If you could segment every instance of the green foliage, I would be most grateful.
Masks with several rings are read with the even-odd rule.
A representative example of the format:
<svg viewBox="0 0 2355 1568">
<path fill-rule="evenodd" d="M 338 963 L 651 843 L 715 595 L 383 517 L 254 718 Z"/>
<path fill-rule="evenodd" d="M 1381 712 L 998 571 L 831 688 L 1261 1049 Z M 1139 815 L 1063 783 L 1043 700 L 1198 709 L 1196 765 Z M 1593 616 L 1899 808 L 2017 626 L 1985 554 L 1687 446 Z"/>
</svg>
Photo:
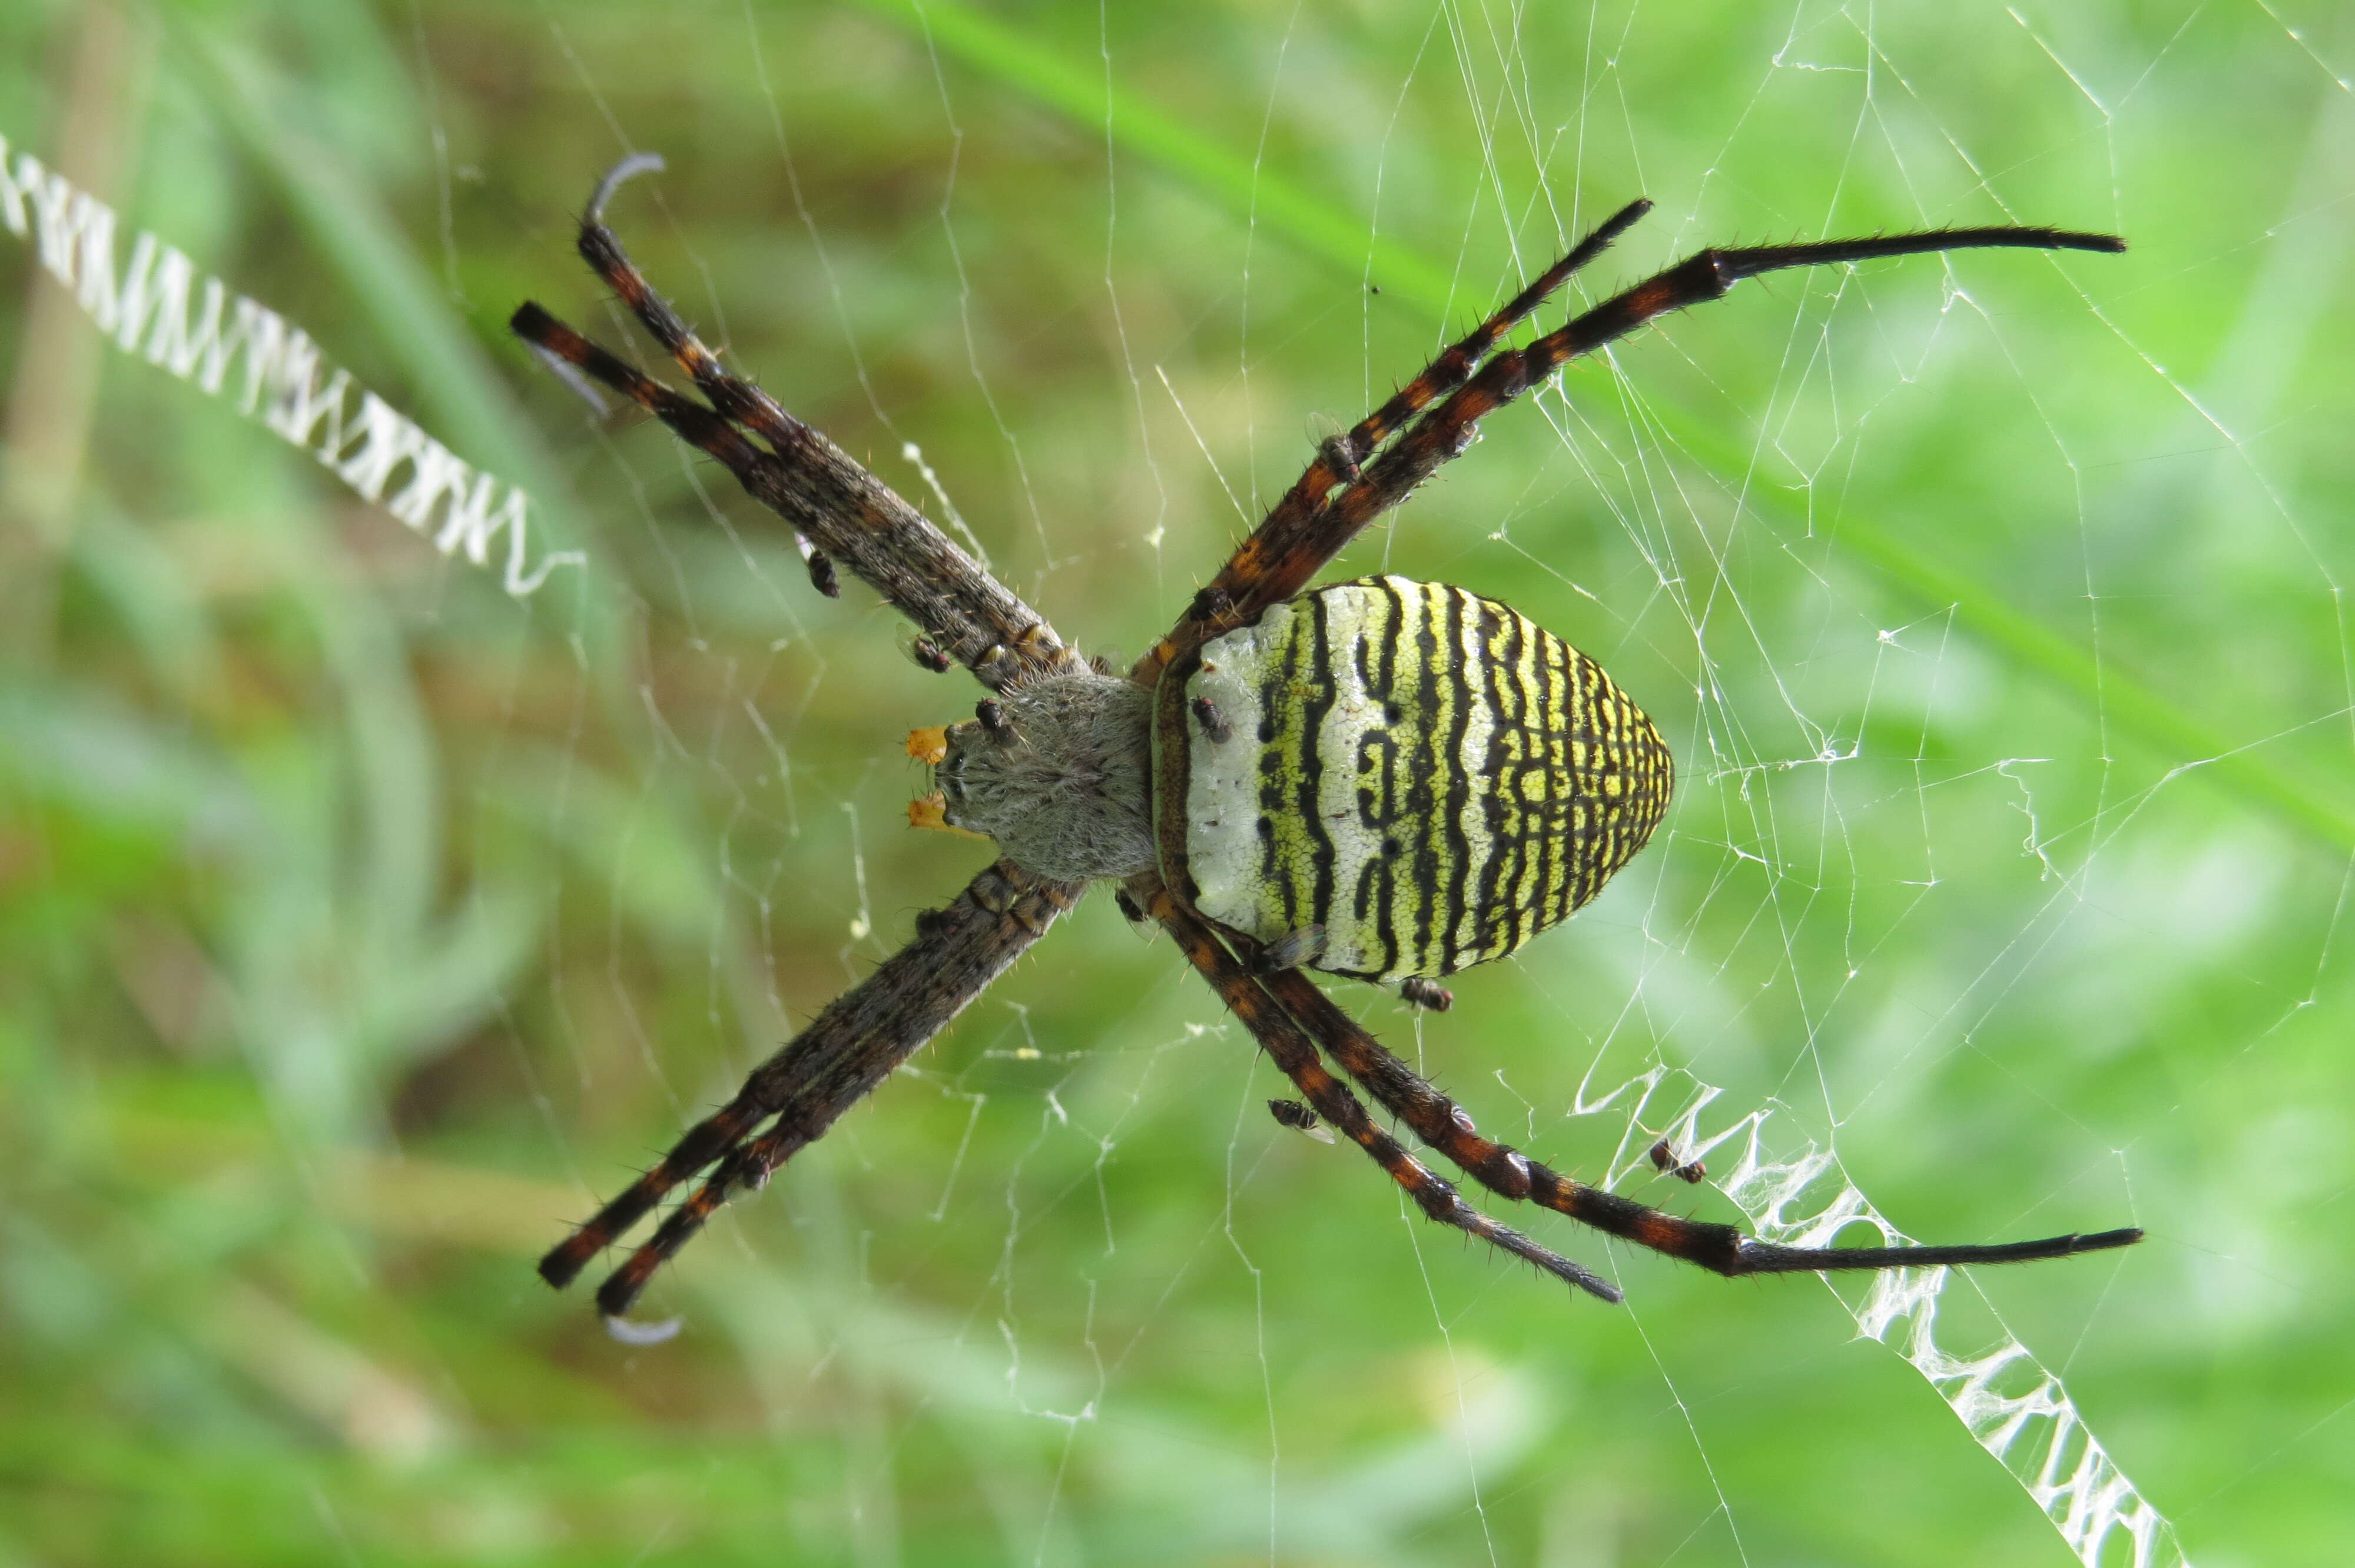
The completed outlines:
<svg viewBox="0 0 2355 1568">
<path fill-rule="evenodd" d="M 228 406 L 106 344 L 12 237 L 0 248 L 0 1563 L 2067 1563 L 2062 1542 L 1923 1383 L 1806 1278 L 1732 1285 L 1519 1217 L 1628 1287 L 1625 1311 L 1569 1297 L 1415 1220 L 1363 1160 L 1272 1123 L 1280 1080 L 1177 962 L 1095 897 L 907 1072 L 698 1243 L 654 1295 L 682 1337 L 626 1349 L 529 1261 L 973 873 L 980 847 L 903 832 L 903 730 L 965 712 L 971 683 L 919 671 L 865 589 L 819 600 L 778 524 L 641 421 L 595 421 L 503 333 L 523 297 L 646 355 L 570 252 L 570 225 L 601 169 L 637 147 L 668 156 L 612 214 L 645 268 L 737 363 L 944 523 L 910 442 L 1002 575 L 1086 649 L 1137 652 L 1307 456 L 1317 416 L 1350 419 L 1591 220 L 1643 193 L 1661 207 L 1596 270 L 1597 290 L 1711 242 L 2019 218 L 2126 232 L 2126 258 L 1977 256 L 1774 280 L 1648 333 L 1518 408 L 1344 561 L 1492 593 L 1596 655 L 1663 726 L 1684 773 L 1659 838 L 1590 911 L 1420 1019 L 1362 987 L 1338 993 L 1508 1139 L 1588 1178 L 1641 1160 L 1628 1105 L 1573 1109 L 1663 1063 L 1838 1149 L 1849 1176 L 1913 1234 L 1961 1242 L 2143 1224 L 2145 1247 L 1977 1281 L 2199 1561 L 2334 1561 L 2350 1526 L 2350 874 L 2347 207 L 2350 22 L 2327 7 L 1590 7 L 346 5 L 18 6 L 0 20 L 0 131 L 286 318 L 462 456 L 532 491 L 537 546 L 591 556 L 518 602 Z M 1642 1171 L 1622 1191 L 1727 1219 L 1726 1201 Z"/>
</svg>

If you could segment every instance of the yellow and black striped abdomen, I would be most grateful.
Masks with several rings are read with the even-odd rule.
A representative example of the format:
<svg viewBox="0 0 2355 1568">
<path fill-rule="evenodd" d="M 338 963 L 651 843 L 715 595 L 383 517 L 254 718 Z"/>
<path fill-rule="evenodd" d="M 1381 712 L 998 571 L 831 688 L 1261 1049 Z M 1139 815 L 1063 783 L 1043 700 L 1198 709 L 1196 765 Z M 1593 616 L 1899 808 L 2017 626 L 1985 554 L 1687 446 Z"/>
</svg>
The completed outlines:
<svg viewBox="0 0 2355 1568">
<path fill-rule="evenodd" d="M 1385 980 L 1441 975 L 1507 954 L 1588 901 L 1646 842 L 1663 814 L 1672 786 L 1672 761 L 1652 722 L 1593 661 L 1504 605 L 1456 588 L 1387 577 L 1327 587 L 1272 609 L 1256 623 L 1211 641 L 1165 677 L 1156 709 L 1156 826 L 1164 874 L 1204 915 L 1266 941 L 1316 925 L 1327 933 L 1318 969 Z"/>
</svg>

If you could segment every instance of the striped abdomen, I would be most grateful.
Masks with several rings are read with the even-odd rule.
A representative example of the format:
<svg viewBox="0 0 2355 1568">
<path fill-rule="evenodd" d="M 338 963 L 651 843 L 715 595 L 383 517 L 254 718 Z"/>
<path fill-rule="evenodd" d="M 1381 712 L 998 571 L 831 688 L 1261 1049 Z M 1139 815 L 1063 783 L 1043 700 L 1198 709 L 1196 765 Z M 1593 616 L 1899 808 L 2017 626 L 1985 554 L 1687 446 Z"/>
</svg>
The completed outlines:
<svg viewBox="0 0 2355 1568">
<path fill-rule="evenodd" d="M 1589 900 L 1645 843 L 1666 810 L 1673 763 L 1652 722 L 1590 659 L 1505 606 L 1457 588 L 1385 576 L 1319 589 L 1268 610 L 1257 623 L 1213 640 L 1164 678 L 1156 701 L 1154 760 L 1156 832 L 1164 875 L 1205 915 L 1265 941 L 1316 926 L 1327 933 L 1318 969 L 1385 980 L 1439 975 L 1508 954 Z"/>
</svg>

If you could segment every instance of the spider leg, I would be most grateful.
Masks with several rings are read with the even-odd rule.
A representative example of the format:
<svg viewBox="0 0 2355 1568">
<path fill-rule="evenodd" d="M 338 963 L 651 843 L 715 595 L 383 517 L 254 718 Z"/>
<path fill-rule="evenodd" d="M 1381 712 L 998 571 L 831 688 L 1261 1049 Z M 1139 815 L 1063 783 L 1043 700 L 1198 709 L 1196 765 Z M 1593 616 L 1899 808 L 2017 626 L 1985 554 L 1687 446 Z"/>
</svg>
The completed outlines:
<svg viewBox="0 0 2355 1568">
<path fill-rule="evenodd" d="M 669 1213 L 653 1234 L 599 1287 L 596 1298 L 601 1312 L 611 1319 L 624 1315 L 657 1269 L 686 1245 L 737 1190 L 754 1192 L 763 1190 L 778 1167 L 820 1136 L 845 1107 L 873 1087 L 871 1084 L 836 1104 L 821 1099 L 809 1108 L 824 1112 L 820 1117 L 789 1107 L 763 1135 L 731 1148 L 712 1174 L 687 1199 Z"/>
<path fill-rule="evenodd" d="M 1540 383 L 1570 361 L 1598 350 L 1664 314 L 1723 297 L 1737 281 L 1778 270 L 1974 248 L 2057 249 L 2115 253 L 2126 248 L 2117 237 L 2047 228 L 1983 227 L 1813 243 L 1701 251 L 1589 310 L 1523 348 L 1497 353 L 1464 385 L 1427 413 L 1327 504 L 1291 557 L 1267 566 L 1267 602 L 1295 594 L 1338 547 L 1378 516 L 1400 503 L 1437 468 L 1469 448 L 1477 420 Z"/>
<path fill-rule="evenodd" d="M 1365 459 L 1422 409 L 1467 379 L 1503 337 L 1652 208 L 1651 201 L 1639 198 L 1611 217 L 1471 333 L 1442 352 L 1418 376 L 1348 431 L 1320 444 L 1316 456 L 1261 526 L 1263 532 L 1274 535 L 1305 520 L 1335 485 L 1356 478 Z"/>
<path fill-rule="evenodd" d="M 658 154 L 640 154 L 617 163 L 602 179 L 581 222 L 577 241 L 578 252 L 696 383 L 723 417 L 750 428 L 782 451 L 804 442 L 813 432 L 757 386 L 726 372 L 715 355 L 635 266 L 613 230 L 603 221 L 604 207 L 621 185 L 636 175 L 661 171 L 666 165 Z"/>
<path fill-rule="evenodd" d="M 638 175 L 661 171 L 666 166 L 659 154 L 646 152 L 622 160 L 602 176 L 583 216 L 577 238 L 578 251 L 697 383 L 722 416 L 751 427 L 781 450 L 799 441 L 805 428 L 757 386 L 729 375 L 664 297 L 655 291 L 631 261 L 613 232 L 603 224 L 603 211 L 620 185 Z M 796 543 L 809 568 L 813 584 L 826 597 L 839 597 L 830 560 L 796 530 Z"/>
<path fill-rule="evenodd" d="M 773 461 L 715 412 L 664 385 L 574 330 L 533 302 L 519 306 L 510 320 L 510 329 L 541 353 L 584 374 L 640 405 L 679 436 L 730 469 L 751 489 L 761 464 Z"/>
<path fill-rule="evenodd" d="M 1409 1194 L 1427 1217 L 1466 1232 L 1607 1302 L 1623 1298 L 1618 1288 L 1577 1263 L 1503 1225 L 1468 1203 L 1458 1192 L 1375 1125 L 1354 1093 L 1325 1069 L 1309 1037 L 1264 989 L 1264 983 L 1238 962 L 1202 919 L 1180 905 L 1151 873 L 1129 880 L 1127 890 L 1176 941 L 1186 956 L 1322 1118 L 1357 1143 Z"/>
<path fill-rule="evenodd" d="M 1373 520 L 1400 503 L 1437 468 L 1469 447 L 1477 420 L 1540 383 L 1572 359 L 1590 354 L 1665 313 L 1721 298 L 1739 281 L 1779 270 L 1975 248 L 2055 249 L 2115 253 L 2126 248 L 2117 237 L 2041 228 L 1997 227 L 1942 230 L 1792 245 L 1704 250 L 1597 305 L 1521 349 L 1495 352 L 1329 497 L 1323 490 L 1339 479 L 1324 451 L 1196 601 L 1196 606 L 1137 668 L 1156 672 L 1185 649 L 1298 593 L 1323 566 Z M 1630 207 L 1581 244 L 1597 250 L 1641 212 Z"/>
<path fill-rule="evenodd" d="M 533 346 L 641 403 L 679 435 L 727 465 L 750 494 L 789 524 L 805 545 L 813 583 L 826 592 L 837 561 L 911 618 L 926 638 L 994 689 L 1039 674 L 1073 672 L 1085 667 L 1043 619 L 899 495 L 821 433 L 795 418 L 759 387 L 728 373 L 636 269 L 602 217 L 603 205 L 622 180 L 661 164 L 649 154 L 623 161 L 601 183 L 580 230 L 581 253 L 695 380 L 710 408 L 673 392 L 528 302 L 515 313 L 510 328 Z M 765 450 L 742 433 L 747 429 L 769 444 Z"/>
<path fill-rule="evenodd" d="M 1290 556 L 1295 536 L 1314 524 L 1334 485 L 1358 480 L 1365 459 L 1433 400 L 1462 386 L 1508 332 L 1651 209 L 1651 201 L 1638 198 L 1607 219 L 1464 338 L 1446 348 L 1391 397 L 1351 429 L 1323 442 L 1299 478 L 1199 597 L 1188 619 L 1202 623 L 1193 641 L 1248 620 L 1284 595 L 1270 595 L 1258 588 L 1260 561 Z M 1151 679 L 1188 644 L 1177 641 L 1188 629 L 1182 626 L 1146 655 L 1135 669 L 1139 679 Z M 1336 541 L 1327 556 L 1337 551 L 1345 541 Z"/>
<path fill-rule="evenodd" d="M 598 1306 L 608 1317 L 623 1314 L 655 1270 L 684 1245 L 737 1187 L 759 1187 L 783 1160 L 817 1137 L 929 1040 L 1046 931 L 1085 891 L 1085 884 L 1048 882 L 1003 861 L 986 869 L 943 909 L 920 917 L 916 938 L 823 1011 L 810 1025 L 754 1071 L 728 1107 L 689 1131 L 658 1164 L 541 1259 L 539 1273 L 559 1288 L 678 1184 L 716 1161 L 719 1168 L 598 1290 Z M 746 1137 L 773 1116 L 774 1125 L 756 1139 Z"/>
<path fill-rule="evenodd" d="M 658 1162 L 538 1260 L 538 1271 L 549 1285 L 561 1289 L 572 1281 L 591 1258 L 633 1226 L 676 1186 L 741 1145 L 745 1136 L 771 1113 L 752 1100 L 748 1088 L 719 1112 L 688 1130 Z M 795 1039 L 794 1048 L 807 1043 L 815 1028 Z"/>
<path fill-rule="evenodd" d="M 1263 978 L 1277 1001 L 1380 1104 L 1473 1178 L 1502 1196 L 1530 1201 L 1628 1242 L 1693 1263 L 1728 1277 L 1766 1273 L 1863 1270 L 2041 1260 L 2126 1245 L 2143 1239 L 2140 1229 L 2126 1229 L 2000 1245 L 1797 1249 L 1760 1241 L 1732 1226 L 1682 1218 L 1569 1178 L 1477 1133 L 1471 1118 L 1351 1019 L 1305 972 L 1292 969 Z"/>
</svg>

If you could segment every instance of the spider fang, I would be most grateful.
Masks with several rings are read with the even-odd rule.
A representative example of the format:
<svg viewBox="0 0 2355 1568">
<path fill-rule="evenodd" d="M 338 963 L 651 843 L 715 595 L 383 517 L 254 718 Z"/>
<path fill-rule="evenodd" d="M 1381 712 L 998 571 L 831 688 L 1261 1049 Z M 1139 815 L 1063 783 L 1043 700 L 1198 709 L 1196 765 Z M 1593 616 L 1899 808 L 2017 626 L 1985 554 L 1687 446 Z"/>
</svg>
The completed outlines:
<svg viewBox="0 0 2355 1568">
<path fill-rule="evenodd" d="M 911 729 L 906 743 L 906 752 L 909 757 L 928 766 L 938 766 L 945 758 L 947 749 L 946 732 L 944 726 Z"/>
</svg>

